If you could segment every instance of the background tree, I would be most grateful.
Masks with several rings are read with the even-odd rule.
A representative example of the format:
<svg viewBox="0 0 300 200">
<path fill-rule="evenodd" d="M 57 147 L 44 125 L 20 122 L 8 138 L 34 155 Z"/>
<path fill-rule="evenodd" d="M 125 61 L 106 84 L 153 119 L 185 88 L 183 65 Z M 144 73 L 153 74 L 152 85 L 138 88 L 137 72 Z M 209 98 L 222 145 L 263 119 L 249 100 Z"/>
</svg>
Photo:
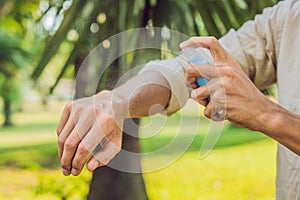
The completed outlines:
<svg viewBox="0 0 300 200">
<path fill-rule="evenodd" d="M 45 69 L 57 53 L 63 50 L 63 45 L 69 45 L 69 50 L 67 56 L 50 90 L 52 92 L 55 87 L 64 74 L 70 67 L 74 67 L 75 75 L 84 58 L 90 50 L 105 39 L 122 31 L 133 28 L 149 26 L 161 27 L 165 26 L 173 30 L 176 30 L 188 35 L 211 35 L 219 37 L 225 33 L 231 28 L 237 28 L 247 20 L 253 17 L 256 13 L 261 12 L 264 7 L 273 5 L 278 1 L 274 0 L 267 0 L 263 1 L 257 0 L 210 0 L 194 1 L 188 0 L 184 1 L 178 0 L 138 0 L 130 1 L 125 0 L 119 1 L 115 0 L 109 1 L 90 0 L 84 1 L 49 1 L 41 18 L 46 17 L 48 13 L 55 11 L 54 20 L 56 25 L 48 30 L 49 36 L 44 46 L 37 65 L 32 74 L 32 78 L 36 81 L 41 77 Z M 91 185 L 89 199 L 147 199 L 143 181 L 141 174 L 130 174 L 114 170 L 108 167 L 103 167 L 95 171 Z M 133 66 L 133 60 L 129 61 L 125 59 L 117 59 L 105 73 L 105 78 L 100 81 L 99 85 L 99 89 L 110 89 L 114 82 L 128 66 Z M 128 148 L 132 151 L 139 152 L 139 147 L 138 142 L 136 138 L 130 137 L 124 132 L 123 147 Z M 77 90 L 76 97 L 78 98 L 90 95 L 85 89 Z M 125 122 L 124 130 L 128 130 L 137 134 L 137 130 L 132 130 Z M 73 40 L 69 39 L 72 34 L 78 36 Z M 154 57 L 161 52 L 153 51 Z M 84 81 L 79 77 L 76 81 Z M 131 161 L 133 163 L 139 164 L 139 162 Z M 169 41 L 170 45 L 175 44 Z M 106 192 L 113 190 L 113 192 Z"/>
<path fill-rule="evenodd" d="M 20 56 L 24 53 L 22 49 L 19 48 L 19 43 L 14 40 L 3 32 L 0 36 L 0 95 L 3 101 L 3 109 L 5 118 L 3 126 L 8 126 L 12 125 L 11 117 L 12 111 L 12 105 L 14 101 L 18 98 L 19 94 L 19 88 L 17 79 L 19 74 L 20 69 L 22 65 L 20 62 Z"/>
<path fill-rule="evenodd" d="M 37 1 L 16 0 L 4 0 L 0 2 L 0 95 L 3 101 L 3 111 L 5 119 L 4 120 L 3 126 L 8 126 L 12 125 L 11 114 L 12 116 L 12 106 L 15 104 L 20 104 L 20 83 L 25 80 L 21 78 L 26 74 L 25 68 L 29 67 L 26 61 L 30 61 L 31 57 L 34 53 L 34 45 L 28 45 L 31 44 L 36 44 L 33 42 L 37 42 L 35 35 L 35 18 L 38 18 L 34 14 L 39 4 Z M 27 53 L 31 51 L 31 54 Z"/>
</svg>

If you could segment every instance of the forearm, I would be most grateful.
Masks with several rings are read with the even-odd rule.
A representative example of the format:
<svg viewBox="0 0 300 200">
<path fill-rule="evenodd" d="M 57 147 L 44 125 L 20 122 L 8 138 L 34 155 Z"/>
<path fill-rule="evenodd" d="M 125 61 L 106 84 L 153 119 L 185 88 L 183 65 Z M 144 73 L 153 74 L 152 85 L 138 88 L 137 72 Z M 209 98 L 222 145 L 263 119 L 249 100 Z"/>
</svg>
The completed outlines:
<svg viewBox="0 0 300 200">
<path fill-rule="evenodd" d="M 276 140 L 280 143 L 284 145 L 297 154 L 300 155 L 300 120 L 300 116 L 290 112 L 285 109 L 279 105 L 275 103 L 273 103 L 268 107 L 269 111 L 270 112 L 266 112 L 263 116 L 262 114 L 262 123 L 266 125 L 262 126 L 260 131 L 271 137 Z"/>
<path fill-rule="evenodd" d="M 141 117 L 151 115 L 163 111 L 167 106 L 171 96 L 171 92 L 169 84 L 165 78 L 159 73 L 154 71 L 148 71 L 143 73 L 142 73 L 131 79 L 121 86 L 113 90 L 113 94 L 117 96 L 122 103 L 124 107 L 127 111 L 127 117 Z"/>
</svg>

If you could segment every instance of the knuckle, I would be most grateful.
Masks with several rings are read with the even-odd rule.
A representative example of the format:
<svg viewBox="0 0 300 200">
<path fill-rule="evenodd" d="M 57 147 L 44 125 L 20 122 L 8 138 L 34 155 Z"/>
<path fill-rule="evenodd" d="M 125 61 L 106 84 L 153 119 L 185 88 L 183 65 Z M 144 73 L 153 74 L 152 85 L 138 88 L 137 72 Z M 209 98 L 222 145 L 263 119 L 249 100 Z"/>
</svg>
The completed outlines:
<svg viewBox="0 0 300 200">
<path fill-rule="evenodd" d="M 192 65 L 188 65 L 186 69 L 186 73 L 189 74 L 193 72 L 194 71 L 194 67 Z"/>
<path fill-rule="evenodd" d="M 71 110 L 73 106 L 73 101 L 69 101 L 66 105 L 65 107 L 67 110 Z"/>
<path fill-rule="evenodd" d="M 89 109 L 89 107 L 79 104 L 77 104 L 73 106 L 73 118 L 76 119 L 80 118 L 82 116 L 83 112 L 84 111 Z"/>
<path fill-rule="evenodd" d="M 218 41 L 216 37 L 212 36 L 209 37 L 209 41 L 211 44 L 215 44 L 219 42 Z"/>
<path fill-rule="evenodd" d="M 105 114 L 102 119 L 101 121 L 103 121 L 103 124 L 110 124 L 114 123 L 114 119 L 112 115 L 108 114 Z"/>
<path fill-rule="evenodd" d="M 208 118 L 210 118 L 210 114 L 208 113 L 210 113 L 208 109 L 205 109 L 204 112 L 204 116 Z"/>
<path fill-rule="evenodd" d="M 64 162 L 66 161 L 62 159 L 61 162 L 61 167 L 65 169 L 70 169 L 70 165 L 68 164 L 66 163 L 68 162 Z"/>
<path fill-rule="evenodd" d="M 90 110 L 90 112 L 94 112 L 96 116 L 100 116 L 103 115 L 103 111 L 102 113 L 101 110 L 99 107 L 95 106 L 92 108 L 94 110 Z"/>
<path fill-rule="evenodd" d="M 61 131 L 59 126 L 58 128 L 57 126 L 56 131 L 56 135 L 59 136 Z"/>
<path fill-rule="evenodd" d="M 200 38 L 198 36 L 194 36 L 189 39 L 192 41 L 196 41 Z"/>
<path fill-rule="evenodd" d="M 57 142 L 59 146 L 63 146 L 65 142 L 65 139 L 62 137 L 58 137 Z"/>
<path fill-rule="evenodd" d="M 236 73 L 232 67 L 222 67 L 222 73 L 224 76 L 232 79 L 236 77 Z"/>
<path fill-rule="evenodd" d="M 224 99 L 222 96 L 217 96 L 216 98 L 215 96 L 213 100 L 216 105 L 223 105 L 223 107 L 226 103 L 225 97 Z"/>
<path fill-rule="evenodd" d="M 89 147 L 90 145 L 86 143 L 83 143 L 83 142 L 79 144 L 78 149 L 79 150 L 77 150 L 79 155 L 81 155 L 89 153 Z"/>
<path fill-rule="evenodd" d="M 72 164 L 72 168 L 79 169 L 81 169 L 82 163 L 81 164 L 80 159 L 73 159 Z"/>
<path fill-rule="evenodd" d="M 224 80 L 223 83 L 223 87 L 226 93 L 227 92 L 232 90 L 232 86 L 230 81 L 226 80 Z"/>
<path fill-rule="evenodd" d="M 71 149 L 75 147 L 76 146 L 76 142 L 75 139 L 74 139 L 71 137 L 66 140 L 64 145 L 66 149 Z"/>
<path fill-rule="evenodd" d="M 198 103 L 201 103 L 199 102 L 203 101 L 204 98 L 199 95 L 198 94 L 196 98 Z"/>
</svg>

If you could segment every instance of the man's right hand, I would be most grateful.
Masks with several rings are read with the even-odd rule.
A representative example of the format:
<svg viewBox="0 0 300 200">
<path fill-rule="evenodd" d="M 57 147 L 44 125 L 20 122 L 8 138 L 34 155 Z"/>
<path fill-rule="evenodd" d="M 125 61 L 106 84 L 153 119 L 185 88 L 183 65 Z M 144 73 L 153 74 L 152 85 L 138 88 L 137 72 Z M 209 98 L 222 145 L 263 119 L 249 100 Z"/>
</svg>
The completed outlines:
<svg viewBox="0 0 300 200">
<path fill-rule="evenodd" d="M 244 72 L 241 67 L 223 48 L 216 38 L 212 37 L 193 37 L 181 44 L 181 48 L 200 46 L 209 49 L 214 59 L 215 65 L 197 64 L 192 64 L 187 67 L 186 74 L 186 78 L 188 82 L 194 89 L 191 94 L 191 97 L 206 107 L 204 111 L 205 116 L 217 121 L 227 119 L 235 125 L 253 130 L 261 130 L 261 127 L 265 127 L 267 116 L 272 112 L 271 108 L 278 106 L 265 96 L 264 96 Z M 196 86 L 195 83 L 197 77 L 203 77 L 209 80 L 207 84 L 201 87 Z M 206 100 L 210 96 L 210 103 Z"/>
</svg>

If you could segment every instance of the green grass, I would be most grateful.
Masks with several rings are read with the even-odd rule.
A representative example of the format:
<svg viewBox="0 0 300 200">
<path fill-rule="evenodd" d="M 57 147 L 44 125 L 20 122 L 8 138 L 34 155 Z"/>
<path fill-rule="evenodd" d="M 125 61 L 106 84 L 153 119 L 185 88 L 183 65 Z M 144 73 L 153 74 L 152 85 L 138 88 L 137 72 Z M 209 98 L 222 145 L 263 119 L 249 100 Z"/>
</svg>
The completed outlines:
<svg viewBox="0 0 300 200">
<path fill-rule="evenodd" d="M 141 136 L 148 139 L 141 139 L 142 151 L 147 152 L 158 150 L 173 140 L 177 136 L 179 146 L 189 139 L 193 139 L 195 133 L 197 133 L 187 151 L 170 165 L 144 175 L 148 194 L 151 200 L 201 199 L 220 200 L 274 199 L 275 163 L 276 143 L 259 133 L 237 128 L 226 123 L 221 136 L 213 151 L 204 159 L 199 159 L 199 150 L 210 121 L 198 117 L 199 110 L 188 108 L 183 112 L 186 118 L 182 119 L 179 113 L 167 119 L 160 115 L 150 118 L 144 119 L 142 123 Z M 17 113 L 13 119 L 16 126 L 12 128 L 0 128 L 0 199 L 84 199 L 87 193 L 91 174 L 85 169 L 80 177 L 62 177 L 59 167 L 59 162 L 57 158 L 56 139 L 55 129 L 63 104 L 50 104 L 47 110 L 33 105 L 28 105 L 23 113 Z M 145 168 L 168 159 L 178 152 L 161 153 L 143 159 L 142 163 Z M 199 127 L 195 126 L 199 122 Z"/>
<path fill-rule="evenodd" d="M 215 150 L 210 156 L 203 160 L 197 159 L 197 154 L 192 152 L 187 153 L 172 165 L 164 169 L 151 173 L 145 175 L 145 179 L 147 183 L 150 199 L 216 199 L 220 200 L 259 199 L 263 200 L 270 199 L 274 199 L 274 161 L 274 153 L 272 153 L 274 149 L 273 142 L 266 141 L 256 143 L 242 146 L 237 146 L 226 149 Z"/>
</svg>

